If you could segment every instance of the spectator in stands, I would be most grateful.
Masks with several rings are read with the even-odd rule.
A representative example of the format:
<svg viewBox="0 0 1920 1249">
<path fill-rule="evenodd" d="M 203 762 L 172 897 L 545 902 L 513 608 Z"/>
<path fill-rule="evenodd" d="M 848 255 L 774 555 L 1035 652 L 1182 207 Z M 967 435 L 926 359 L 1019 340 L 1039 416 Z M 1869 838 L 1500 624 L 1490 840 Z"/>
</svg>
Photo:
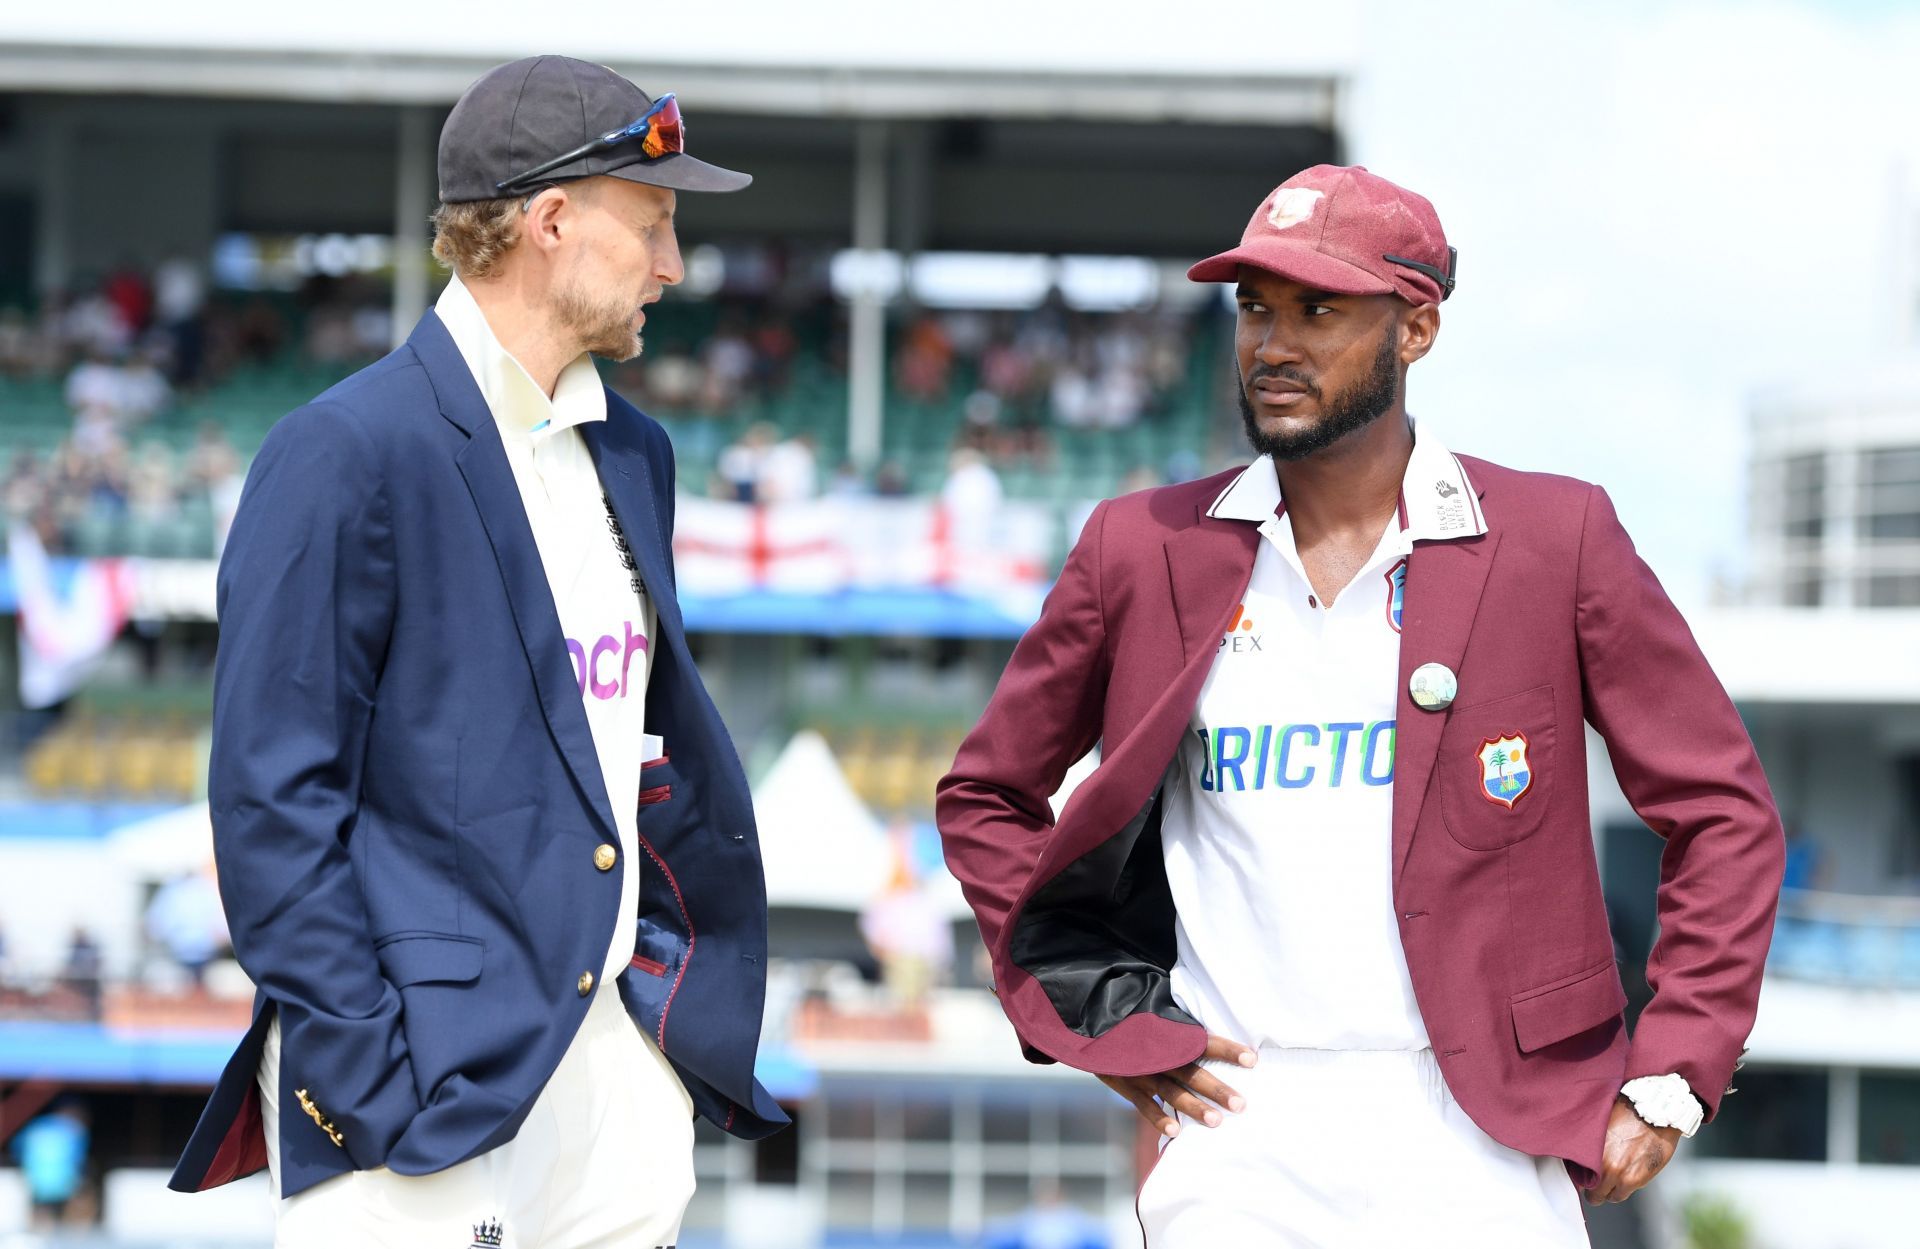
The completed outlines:
<svg viewBox="0 0 1920 1249">
<path fill-rule="evenodd" d="M 882 463 L 875 471 L 874 484 L 874 492 L 875 496 L 892 498 L 905 497 L 911 493 L 911 483 L 903 466 L 896 460 L 889 460 Z"/>
<path fill-rule="evenodd" d="M 644 399 L 670 412 L 678 412 L 693 408 L 703 393 L 705 384 L 702 366 L 685 352 L 668 349 L 655 358 L 650 352 L 641 370 L 644 386 Z"/>
<path fill-rule="evenodd" d="M 28 516 L 45 496 L 44 470 L 39 456 L 31 449 L 19 448 L 14 451 L 4 481 L 0 481 L 0 507 L 10 525 Z"/>
<path fill-rule="evenodd" d="M 204 989 L 206 967 L 230 947 L 230 939 L 218 889 L 208 869 L 182 874 L 156 890 L 145 915 L 146 932 L 187 972 L 194 993 Z"/>
<path fill-rule="evenodd" d="M 762 319 L 751 338 L 754 355 L 753 381 L 762 393 L 775 393 L 786 386 L 791 362 L 799 346 L 790 317 L 769 316 Z"/>
<path fill-rule="evenodd" d="M 51 367 L 47 349 L 48 345 L 36 326 L 20 308 L 10 306 L 0 310 L 0 373 L 15 379 L 46 373 Z"/>
<path fill-rule="evenodd" d="M 1070 428 L 1082 428 L 1096 423 L 1099 397 L 1091 375 L 1078 360 L 1072 360 L 1055 367 L 1049 391 L 1052 416 L 1057 423 Z"/>
<path fill-rule="evenodd" d="M 722 450 L 716 463 L 717 485 L 715 492 L 717 497 L 750 503 L 761 501 L 762 478 L 768 454 L 779 436 L 775 426 L 762 422 L 750 426 L 739 439 Z"/>
<path fill-rule="evenodd" d="M 842 460 L 834 470 L 825 492 L 827 496 L 836 498 L 861 497 L 871 494 L 871 490 L 865 476 L 852 460 Z"/>
<path fill-rule="evenodd" d="M 176 469 L 172 452 L 162 443 L 145 444 L 134 457 L 129 478 L 128 505 L 129 518 L 136 524 L 149 525 L 164 523 L 174 516 L 178 502 Z"/>
<path fill-rule="evenodd" d="M 87 1004 L 89 1018 L 100 1018 L 103 983 L 103 957 L 97 941 L 85 927 L 76 926 L 73 930 L 64 964 L 59 978 L 61 985 L 82 998 Z"/>
<path fill-rule="evenodd" d="M 815 497 L 819 490 L 817 456 L 814 441 L 809 435 L 801 434 L 778 442 L 767 451 L 758 476 L 757 496 L 763 503 L 786 503 L 805 501 Z"/>
<path fill-rule="evenodd" d="M 148 328 L 152 316 L 154 296 L 152 287 L 146 275 L 130 262 L 122 262 L 102 284 L 101 295 L 115 310 L 129 337 L 136 338 Z"/>
<path fill-rule="evenodd" d="M 933 316 L 923 315 L 914 320 L 905 332 L 900 350 L 895 360 L 895 381 L 902 393 L 915 400 L 932 401 L 946 398 L 954 359 L 954 347 L 941 321 Z"/>
<path fill-rule="evenodd" d="M 94 352 L 112 358 L 124 353 L 132 344 L 133 330 L 124 319 L 118 307 L 102 293 L 93 292 L 74 300 L 59 310 L 59 338 L 74 350 L 80 352 Z"/>
<path fill-rule="evenodd" d="M 80 1199 L 90 1142 L 89 1115 L 84 1105 L 72 1097 L 63 1097 L 47 1112 L 28 1122 L 13 1139 L 12 1151 L 21 1168 L 31 1202 L 33 1225 L 37 1230 L 47 1230 L 61 1223 L 84 1222 Z"/>
<path fill-rule="evenodd" d="M 941 490 L 940 499 L 947 512 L 954 544 L 961 549 L 981 549 L 989 545 L 996 517 L 1005 496 L 998 474 L 978 450 L 964 446 L 952 452 L 948 476 Z"/>
<path fill-rule="evenodd" d="M 887 833 L 894 864 L 887 886 L 863 909 L 859 922 L 861 935 L 880 964 L 885 985 L 899 1005 L 910 1008 L 920 1006 L 933 986 L 948 979 L 953 958 L 952 932 L 945 915 L 912 866 L 910 823 L 897 820 Z"/>
<path fill-rule="evenodd" d="M 205 330 L 203 313 L 206 297 L 206 286 L 201 267 L 182 256 L 176 255 L 158 265 L 154 277 L 155 322 L 167 345 L 171 382 L 177 386 L 192 386 L 201 379 L 204 360 Z"/>
<path fill-rule="evenodd" d="M 69 409 L 77 413 L 98 411 L 110 417 L 119 414 L 122 397 L 122 374 L 114 357 L 107 349 L 96 346 L 70 372 L 65 383 L 64 396 Z"/>
<path fill-rule="evenodd" d="M 195 494 L 204 494 L 211 510 L 214 527 L 214 548 L 216 555 L 223 549 L 244 484 L 245 469 L 238 454 L 219 425 L 213 422 L 204 422 L 201 426 L 194 446 L 188 454 L 185 491 Z"/>
<path fill-rule="evenodd" d="M 754 368 L 754 352 L 735 315 L 724 316 L 715 334 L 705 343 L 702 358 L 706 372 L 701 400 L 702 409 L 711 414 L 724 413 L 736 405 Z"/>
</svg>

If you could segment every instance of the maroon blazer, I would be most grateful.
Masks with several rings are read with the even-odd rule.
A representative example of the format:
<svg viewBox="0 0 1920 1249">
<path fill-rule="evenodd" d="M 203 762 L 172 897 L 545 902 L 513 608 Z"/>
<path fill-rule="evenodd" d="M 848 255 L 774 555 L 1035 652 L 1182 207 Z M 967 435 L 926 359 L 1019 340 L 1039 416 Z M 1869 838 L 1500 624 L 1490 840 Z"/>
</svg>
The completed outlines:
<svg viewBox="0 0 1920 1249">
<path fill-rule="evenodd" d="M 1392 829 L 1393 898 L 1416 999 L 1448 1085 L 1460 1105 L 1493 1139 L 1533 1155 L 1562 1157 L 1582 1188 L 1596 1182 L 1611 1105 L 1626 1078 L 1680 1072 L 1714 1118 L 1754 1019 L 1785 858 L 1781 822 L 1743 724 L 1678 613 L 1634 548 L 1600 487 L 1463 457 L 1489 526 L 1481 536 L 1415 544 L 1404 592 Z M 1160 791 L 1230 618 L 1248 584 L 1260 536 L 1253 525 L 1204 515 L 1234 472 L 1102 502 L 1091 515 L 1037 621 L 1020 641 L 986 711 L 937 789 L 937 817 L 948 861 L 980 921 L 1001 1003 L 1030 1057 L 1112 1076 L 1162 1072 L 1197 1059 L 1206 1035 L 1170 996 L 1174 917 L 1159 837 Z M 1589 825 L 1583 722 L 1604 736 L 1621 786 L 1643 821 L 1665 840 L 1657 899 L 1661 933 L 1647 966 L 1654 993 L 1630 1039 Z M 1480 745 L 1516 728 L 1527 733 L 1533 789 L 1509 809 L 1478 796 Z M 1430 661 L 1458 673 L 1458 701 L 1443 713 L 1420 710 L 1406 692 L 1410 673 Z M 1102 761 L 1054 820 L 1048 801 L 1068 767 L 1100 741 Z"/>
</svg>

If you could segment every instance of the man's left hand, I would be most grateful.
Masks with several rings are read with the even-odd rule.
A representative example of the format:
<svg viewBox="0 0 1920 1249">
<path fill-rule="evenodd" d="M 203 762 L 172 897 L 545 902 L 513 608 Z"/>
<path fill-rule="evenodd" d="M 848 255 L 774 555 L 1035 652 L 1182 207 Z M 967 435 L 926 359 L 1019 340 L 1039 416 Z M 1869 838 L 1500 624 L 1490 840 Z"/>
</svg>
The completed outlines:
<svg viewBox="0 0 1920 1249">
<path fill-rule="evenodd" d="M 1661 1171 L 1671 1158 L 1681 1137 L 1681 1129 L 1673 1127 L 1653 1127 L 1640 1118 L 1627 1098 L 1618 1095 L 1613 1105 L 1605 1139 L 1602 1170 L 1599 1180 L 1586 1194 L 1589 1205 L 1624 1201 Z"/>
</svg>

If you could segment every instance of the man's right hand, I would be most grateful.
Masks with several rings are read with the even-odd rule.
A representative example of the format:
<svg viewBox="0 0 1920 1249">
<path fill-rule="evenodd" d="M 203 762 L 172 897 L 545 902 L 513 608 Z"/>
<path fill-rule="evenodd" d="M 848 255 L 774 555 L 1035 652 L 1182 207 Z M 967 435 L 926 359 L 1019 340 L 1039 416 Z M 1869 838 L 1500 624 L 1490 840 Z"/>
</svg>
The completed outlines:
<svg viewBox="0 0 1920 1249">
<path fill-rule="evenodd" d="M 1175 1110 L 1210 1127 L 1222 1122 L 1221 1109 L 1236 1113 L 1245 1109 L 1244 1097 L 1202 1067 L 1199 1061 L 1164 1073 L 1129 1077 L 1099 1076 L 1100 1080 L 1128 1100 L 1157 1132 L 1171 1138 L 1180 1132 Z M 1240 1043 L 1210 1034 L 1202 1060 L 1231 1062 L 1243 1067 L 1252 1067 L 1256 1060 L 1255 1051 Z"/>
</svg>

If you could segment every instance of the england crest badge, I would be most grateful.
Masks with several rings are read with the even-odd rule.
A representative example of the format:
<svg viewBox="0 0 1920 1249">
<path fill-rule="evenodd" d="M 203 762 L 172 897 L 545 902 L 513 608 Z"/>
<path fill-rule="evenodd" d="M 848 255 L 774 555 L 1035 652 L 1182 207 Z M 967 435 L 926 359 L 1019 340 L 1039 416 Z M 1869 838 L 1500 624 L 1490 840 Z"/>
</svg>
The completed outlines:
<svg viewBox="0 0 1920 1249">
<path fill-rule="evenodd" d="M 1510 809 L 1531 787 L 1531 771 L 1528 756 L 1529 744 L 1524 733 L 1515 733 L 1483 741 L 1477 753 L 1482 773 L 1482 793 L 1491 801 Z"/>
</svg>

